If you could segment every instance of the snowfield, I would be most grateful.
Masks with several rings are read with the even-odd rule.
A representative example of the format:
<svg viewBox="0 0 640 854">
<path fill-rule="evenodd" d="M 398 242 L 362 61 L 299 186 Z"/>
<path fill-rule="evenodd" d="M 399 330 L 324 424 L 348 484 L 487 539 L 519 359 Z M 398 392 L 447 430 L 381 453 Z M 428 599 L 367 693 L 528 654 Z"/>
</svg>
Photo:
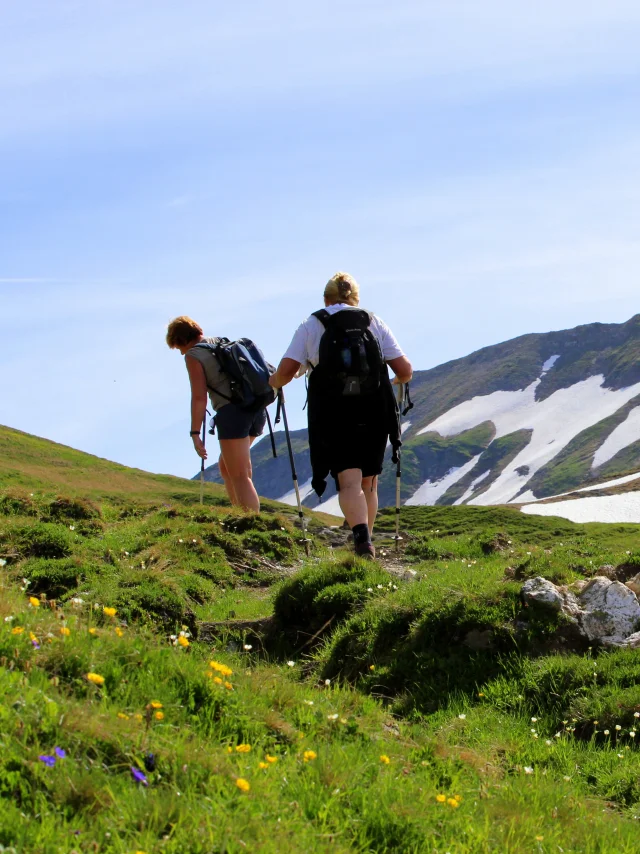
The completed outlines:
<svg viewBox="0 0 640 854">
<path fill-rule="evenodd" d="M 572 494 L 606 489 L 640 479 L 640 471 L 636 473 L 620 477 L 612 480 L 581 488 L 566 493 L 538 498 L 529 490 L 518 497 L 518 503 L 531 503 L 539 501 L 547 501 L 563 497 Z M 640 481 L 638 485 L 640 488 Z"/>
<path fill-rule="evenodd" d="M 404 503 L 407 505 L 434 505 L 437 499 L 446 492 L 448 488 L 473 469 L 478 460 L 480 455 L 477 455 L 462 466 L 450 469 L 444 477 L 439 480 L 432 482 L 428 480 Z"/>
<path fill-rule="evenodd" d="M 614 457 L 618 452 L 639 439 L 640 439 L 640 407 L 635 407 L 630 412 L 626 419 L 613 430 L 597 450 L 594 456 L 592 464 L 592 469 L 596 469 Z"/>
<path fill-rule="evenodd" d="M 522 507 L 522 512 L 530 514 L 549 516 L 557 516 L 576 522 L 640 523 L 640 491 L 600 497 L 592 496 L 576 499 L 556 502 L 549 504 L 533 504 Z"/>
<path fill-rule="evenodd" d="M 535 397 L 540 378 L 524 389 L 515 391 L 498 391 L 488 395 L 474 397 L 456 406 L 419 431 L 418 435 L 434 431 L 445 437 L 455 436 L 486 421 L 492 421 L 496 429 L 496 439 L 522 429 L 533 430 L 530 442 L 505 469 L 487 491 L 469 503 L 480 505 L 502 504 L 514 500 L 522 488 L 534 474 L 551 460 L 577 435 L 588 427 L 611 415 L 640 392 L 640 383 L 618 390 L 603 388 L 603 375 L 597 375 L 555 392 L 545 400 L 537 401 Z M 470 469 L 468 463 L 455 473 L 448 473 L 444 479 L 434 484 L 428 482 L 420 487 L 407 503 L 416 504 L 431 504 Z M 555 361 L 553 357 L 544 364 L 543 374 L 552 368 Z M 528 465 L 529 473 L 525 476 L 519 475 L 515 469 Z M 448 485 L 441 490 L 437 487 L 446 480 Z"/>
</svg>

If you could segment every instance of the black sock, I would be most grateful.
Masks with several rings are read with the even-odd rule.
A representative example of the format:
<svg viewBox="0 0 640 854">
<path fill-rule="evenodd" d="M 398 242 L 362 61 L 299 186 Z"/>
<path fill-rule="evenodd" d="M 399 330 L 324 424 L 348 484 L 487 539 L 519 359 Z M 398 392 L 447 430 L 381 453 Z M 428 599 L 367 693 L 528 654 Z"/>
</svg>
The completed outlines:
<svg viewBox="0 0 640 854">
<path fill-rule="evenodd" d="M 364 523 L 354 526 L 352 529 L 355 544 L 358 545 L 371 542 L 371 538 L 369 529 L 368 524 Z"/>
</svg>

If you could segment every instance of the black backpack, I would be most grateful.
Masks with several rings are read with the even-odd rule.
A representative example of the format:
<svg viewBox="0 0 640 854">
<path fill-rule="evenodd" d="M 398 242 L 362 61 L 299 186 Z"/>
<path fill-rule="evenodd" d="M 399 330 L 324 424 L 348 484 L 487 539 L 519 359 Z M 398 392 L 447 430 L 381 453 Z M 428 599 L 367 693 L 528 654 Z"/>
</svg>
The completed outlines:
<svg viewBox="0 0 640 854">
<path fill-rule="evenodd" d="M 269 377 L 275 372 L 275 368 L 266 361 L 261 351 L 250 339 L 242 338 L 232 342 L 225 338 L 219 338 L 213 345 L 203 341 L 195 346 L 211 351 L 218 361 L 221 370 L 229 380 L 232 396 L 228 397 L 215 388 L 216 393 L 233 403 L 243 410 L 256 412 L 260 409 L 269 405 L 275 400 L 276 392 L 269 384 Z"/>
<path fill-rule="evenodd" d="M 320 385 L 324 393 L 337 396 L 368 396 L 378 392 L 385 378 L 388 384 L 388 373 L 379 342 L 370 328 L 372 317 L 366 310 L 345 309 L 333 314 L 323 309 L 313 314 L 326 327 L 320 343 L 318 366 L 313 370 L 314 381 Z"/>
</svg>

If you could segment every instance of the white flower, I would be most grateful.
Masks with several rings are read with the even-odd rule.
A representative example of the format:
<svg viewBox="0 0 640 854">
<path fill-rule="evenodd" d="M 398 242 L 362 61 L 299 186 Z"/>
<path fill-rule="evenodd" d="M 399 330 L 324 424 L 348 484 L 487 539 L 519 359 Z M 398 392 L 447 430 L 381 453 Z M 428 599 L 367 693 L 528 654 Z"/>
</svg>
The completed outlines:
<svg viewBox="0 0 640 854">
<path fill-rule="evenodd" d="M 536 723 L 537 721 L 537 717 L 532 717 L 531 720 L 532 723 Z"/>
<path fill-rule="evenodd" d="M 25 587 L 28 587 L 31 583 L 29 579 L 23 578 L 22 580 Z"/>
<path fill-rule="evenodd" d="M 79 597 L 76 597 L 72 598 L 71 603 L 75 605 L 80 605 L 84 604 L 84 600 Z"/>
<path fill-rule="evenodd" d="M 183 543 L 183 539 L 179 539 L 178 541 L 179 543 Z"/>
<path fill-rule="evenodd" d="M 640 718 L 640 712 L 636 711 L 634 714 L 634 718 Z"/>
<path fill-rule="evenodd" d="M 331 680 L 329 679 L 325 679 L 324 683 L 326 687 L 330 686 L 331 682 Z"/>
<path fill-rule="evenodd" d="M 7 563 L 8 562 L 4 559 L 0 559 L 0 567 L 2 567 L 6 565 Z"/>
<path fill-rule="evenodd" d="M 616 754 L 618 758 L 622 759 L 623 757 L 624 759 L 624 755 L 625 754 L 620 753 Z"/>
<path fill-rule="evenodd" d="M 466 714 L 462 713 L 458 715 L 458 718 L 462 720 L 466 719 Z"/>
<path fill-rule="evenodd" d="M 101 606 L 99 603 L 94 603 L 94 610 L 100 610 Z"/>
<path fill-rule="evenodd" d="M 383 589 L 383 585 L 382 584 L 378 584 L 377 587 L 377 589 Z"/>
<path fill-rule="evenodd" d="M 75 526 L 71 525 L 69 526 L 69 530 L 73 531 L 75 530 Z"/>
<path fill-rule="evenodd" d="M 566 782 L 568 782 L 572 779 L 570 778 L 572 777 L 564 775 L 563 780 Z"/>
<path fill-rule="evenodd" d="M 249 651 L 253 648 L 251 644 L 245 644 L 244 643 L 243 648 L 245 651 Z"/>
<path fill-rule="evenodd" d="M 615 727 L 616 731 L 620 731 L 622 729 L 621 725 L 617 724 Z"/>
<path fill-rule="evenodd" d="M 610 730 L 609 729 L 605 729 L 603 732 L 604 735 L 607 736 L 610 734 Z"/>
<path fill-rule="evenodd" d="M 6 622 L 10 622 L 13 621 L 14 617 L 15 616 L 8 616 L 4 618 L 5 623 Z"/>
<path fill-rule="evenodd" d="M 328 715 L 327 718 L 328 720 L 333 721 L 337 720 L 339 716 L 338 714 L 330 714 L 332 715 Z"/>
<path fill-rule="evenodd" d="M 194 543 L 197 543 L 197 540 L 196 539 L 192 539 L 193 544 Z"/>
<path fill-rule="evenodd" d="M 124 551 L 125 556 L 129 556 L 129 552 L 128 551 Z"/>
<path fill-rule="evenodd" d="M 367 588 L 367 592 L 373 592 L 373 589 L 371 588 Z"/>
<path fill-rule="evenodd" d="M 291 660 L 286 662 L 289 667 L 293 667 L 295 666 L 295 662 Z"/>
<path fill-rule="evenodd" d="M 529 774 L 527 775 L 533 774 L 534 770 L 532 766 L 524 766 L 524 770 L 525 774 Z"/>
<path fill-rule="evenodd" d="M 631 730 L 629 733 L 629 735 L 631 738 L 635 738 L 636 732 L 635 730 Z"/>
<path fill-rule="evenodd" d="M 552 745 L 552 741 L 548 739 L 545 742 L 545 743 L 547 746 L 551 746 Z"/>
<path fill-rule="evenodd" d="M 303 703 L 310 706 L 314 705 L 314 701 L 310 700 L 303 700 Z"/>
</svg>

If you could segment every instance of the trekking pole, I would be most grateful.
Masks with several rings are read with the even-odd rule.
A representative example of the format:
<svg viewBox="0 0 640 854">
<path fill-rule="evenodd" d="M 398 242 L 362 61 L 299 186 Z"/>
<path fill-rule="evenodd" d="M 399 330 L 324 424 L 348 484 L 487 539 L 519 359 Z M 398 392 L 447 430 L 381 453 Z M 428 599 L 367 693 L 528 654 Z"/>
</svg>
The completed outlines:
<svg viewBox="0 0 640 854">
<path fill-rule="evenodd" d="M 201 457 L 200 482 L 200 504 L 203 505 L 204 487 L 204 476 L 205 462 L 204 457 Z M 205 446 L 206 440 L 206 413 L 203 419 L 202 430 L 202 438 L 203 446 Z"/>
<path fill-rule="evenodd" d="M 401 495 L 401 451 L 399 447 L 397 454 L 396 479 L 396 509 L 395 507 L 396 517 L 395 552 L 399 553 L 399 544 L 402 539 L 400 535 L 400 517 Z M 398 398 L 398 403 L 399 411 L 402 412 L 404 404 L 405 392 L 405 384 L 401 384 L 399 389 Z"/>
<path fill-rule="evenodd" d="M 310 541 L 307 536 L 307 520 L 303 513 L 300 492 L 298 482 L 292 445 L 288 425 L 288 421 L 284 401 L 284 396 L 281 388 L 278 392 L 278 405 L 282 415 L 287 446 L 291 465 L 292 475 L 298 510 L 298 514 L 304 536 L 305 551 L 308 557 L 310 552 L 309 545 Z"/>
</svg>

